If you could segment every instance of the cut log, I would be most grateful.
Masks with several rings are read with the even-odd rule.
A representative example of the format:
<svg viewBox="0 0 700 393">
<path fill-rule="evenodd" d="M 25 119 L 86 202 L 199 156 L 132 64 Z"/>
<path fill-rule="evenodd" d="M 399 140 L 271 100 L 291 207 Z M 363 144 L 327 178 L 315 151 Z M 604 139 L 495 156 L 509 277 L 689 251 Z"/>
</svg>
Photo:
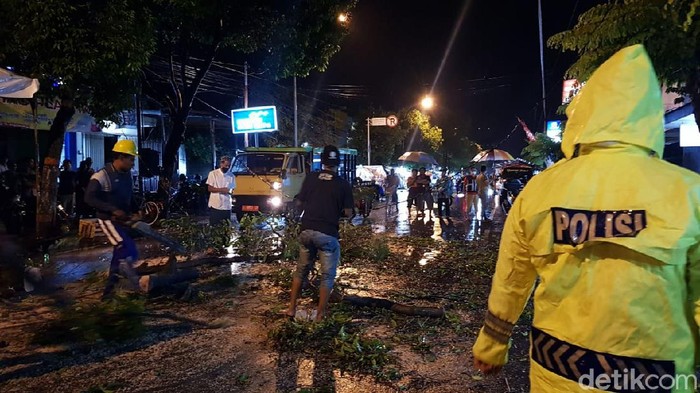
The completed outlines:
<svg viewBox="0 0 700 393">
<path fill-rule="evenodd" d="M 369 297 L 365 297 L 350 295 L 342 296 L 342 302 L 355 306 L 362 307 L 373 307 L 387 309 L 399 314 L 413 316 L 437 317 L 438 318 L 444 317 L 445 313 L 443 308 L 410 306 L 401 304 L 385 299 Z"/>
<path fill-rule="evenodd" d="M 145 292 L 150 292 L 168 287 L 183 282 L 196 280 L 199 276 L 198 270 L 192 269 L 182 269 L 171 273 L 161 273 L 142 276 L 139 283 L 141 288 Z"/>
</svg>

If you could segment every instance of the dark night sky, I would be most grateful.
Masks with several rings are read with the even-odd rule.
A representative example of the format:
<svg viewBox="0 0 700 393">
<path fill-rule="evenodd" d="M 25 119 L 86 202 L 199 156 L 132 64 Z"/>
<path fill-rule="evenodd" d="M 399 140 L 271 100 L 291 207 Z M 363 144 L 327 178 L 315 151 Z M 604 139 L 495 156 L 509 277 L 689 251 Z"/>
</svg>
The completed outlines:
<svg viewBox="0 0 700 393">
<path fill-rule="evenodd" d="M 543 130 L 537 4 L 537 0 L 443 0 L 421 1 L 361 0 L 352 14 L 350 34 L 342 44 L 342 50 L 332 59 L 327 72 L 306 78 L 299 85 L 311 89 L 331 85 L 359 85 L 367 95 L 358 99 L 391 112 L 417 104 L 421 96 L 429 91 L 438 70 L 451 34 L 463 6 L 468 3 L 465 18 L 434 90 L 437 108 L 432 112 L 433 122 L 445 130 L 454 129 L 486 147 L 500 147 L 518 156 L 525 144 L 523 131 L 519 129 L 510 137 L 504 140 L 516 124 L 516 116 L 520 116 L 534 132 Z M 542 0 L 544 39 L 575 24 L 577 16 L 601 1 L 585 0 L 576 1 Z M 545 48 L 545 64 L 548 119 L 556 119 L 556 110 L 561 98 L 561 84 L 565 70 L 575 57 Z"/>
</svg>

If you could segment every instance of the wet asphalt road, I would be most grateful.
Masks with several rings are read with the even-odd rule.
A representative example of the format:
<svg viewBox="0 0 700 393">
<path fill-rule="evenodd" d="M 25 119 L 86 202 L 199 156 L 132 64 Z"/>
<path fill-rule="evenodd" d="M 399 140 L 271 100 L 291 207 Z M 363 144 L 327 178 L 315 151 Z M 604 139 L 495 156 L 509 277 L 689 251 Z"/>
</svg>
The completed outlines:
<svg viewBox="0 0 700 393">
<path fill-rule="evenodd" d="M 352 221 L 352 225 L 371 225 L 374 233 L 384 233 L 395 236 L 411 236 L 439 240 L 466 241 L 497 240 L 500 234 L 504 218 L 501 208 L 492 209 L 490 220 L 478 220 L 463 213 L 460 207 L 462 203 L 462 199 L 456 198 L 450 209 L 450 217 L 438 217 L 435 213 L 418 216 L 415 207 L 410 213 L 406 206 L 406 190 L 399 190 L 399 204 L 387 207 L 385 202 L 376 202 L 371 213 L 367 218 L 357 216 Z M 93 272 L 104 272 L 108 271 L 112 248 L 106 243 L 104 247 L 58 253 L 51 256 L 57 271 L 51 279 L 53 285 L 60 286 L 79 280 Z M 159 246 L 147 241 L 137 241 L 141 255 L 148 254 L 153 248 Z"/>
</svg>

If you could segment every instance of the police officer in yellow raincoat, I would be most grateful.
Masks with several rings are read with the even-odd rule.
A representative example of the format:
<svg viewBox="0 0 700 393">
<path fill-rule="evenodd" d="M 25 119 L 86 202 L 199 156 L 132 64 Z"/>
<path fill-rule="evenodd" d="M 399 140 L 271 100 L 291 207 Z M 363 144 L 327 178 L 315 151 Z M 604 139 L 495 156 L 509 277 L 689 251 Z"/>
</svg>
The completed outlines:
<svg viewBox="0 0 700 393">
<path fill-rule="evenodd" d="M 661 160 L 664 146 L 663 108 L 659 83 L 644 47 L 637 45 L 620 50 L 597 70 L 567 109 L 568 120 L 561 145 L 566 158 L 534 177 L 518 197 L 505 223 L 485 321 L 473 349 L 474 365 L 486 373 L 496 372 L 506 363 L 511 331 L 539 279 L 534 294 L 535 311 L 531 335 L 531 392 L 627 391 L 694 392 L 700 315 L 700 175 Z"/>
</svg>

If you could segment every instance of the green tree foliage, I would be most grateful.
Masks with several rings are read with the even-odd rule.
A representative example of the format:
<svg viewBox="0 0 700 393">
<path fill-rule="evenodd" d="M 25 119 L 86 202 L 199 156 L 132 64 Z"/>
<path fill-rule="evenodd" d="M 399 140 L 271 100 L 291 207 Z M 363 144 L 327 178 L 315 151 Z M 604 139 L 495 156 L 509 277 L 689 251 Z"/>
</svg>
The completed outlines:
<svg viewBox="0 0 700 393">
<path fill-rule="evenodd" d="M 299 144 L 306 142 L 311 143 L 315 146 L 323 146 L 327 144 L 331 144 L 342 147 L 346 147 L 348 136 L 352 127 L 352 120 L 345 111 L 338 109 L 329 109 L 325 111 L 315 110 L 313 106 L 306 103 L 299 106 L 298 132 Z M 265 136 L 268 145 L 294 146 L 294 125 L 293 112 L 288 115 L 278 114 L 279 128 L 279 132 L 274 133 L 270 133 Z"/>
<path fill-rule="evenodd" d="M 88 112 L 99 120 L 117 120 L 116 115 L 125 108 L 131 106 L 140 69 L 147 63 L 155 47 L 151 14 L 141 1 L 131 0 L 98 1 L 78 0 L 68 2 L 60 0 L 0 0 L 0 33 L 3 37 L 0 41 L 0 63 L 14 67 L 17 73 L 41 79 L 41 87 L 39 95 L 52 100 L 61 95 L 71 96 L 76 107 Z"/>
<path fill-rule="evenodd" d="M 275 77 L 284 77 L 294 75 L 305 75 L 312 70 L 324 70 L 332 55 L 338 51 L 340 39 L 348 32 L 346 26 L 336 23 L 337 13 L 354 7 L 355 1 L 310 0 L 302 2 L 279 2 L 267 0 L 244 1 L 216 0 L 153 0 L 158 10 L 158 55 L 146 71 L 144 88 L 154 99 L 167 105 L 172 123 L 171 132 L 164 150 L 164 169 L 166 174 L 173 174 L 178 149 L 184 139 L 186 131 L 186 121 L 201 86 L 217 82 L 207 78 L 213 63 L 225 50 L 228 55 L 261 53 L 265 54 L 265 63 Z"/>
<path fill-rule="evenodd" d="M 581 15 L 573 29 L 556 34 L 548 40 L 548 46 L 566 51 L 575 51 L 580 57 L 569 69 L 566 75 L 585 81 L 599 65 L 621 48 L 634 44 L 644 44 L 652 60 L 659 78 L 669 89 L 691 98 L 693 102 L 700 102 L 700 31 L 698 10 L 700 5 L 700 0 L 626 0 L 611 2 L 596 6 Z M 696 105 L 696 121 L 700 110 L 700 105 Z"/>
<path fill-rule="evenodd" d="M 96 1 L 78 0 L 68 2 L 56 0 L 0 0 L 0 63 L 15 66 L 18 73 L 43 79 L 42 89 L 55 87 L 74 100 L 65 100 L 50 141 L 49 161 L 52 165 L 42 180 L 55 194 L 57 174 L 56 165 L 60 154 L 65 126 L 72 113 L 72 104 L 84 108 L 97 119 L 116 119 L 116 114 L 132 105 L 132 93 L 136 92 L 140 74 L 143 92 L 168 108 L 171 132 L 165 146 L 163 158 L 165 174 L 173 175 L 179 146 L 184 142 L 187 120 L 194 101 L 204 84 L 217 82 L 207 78 L 213 63 L 225 51 L 228 56 L 262 53 L 274 76 L 305 75 L 313 69 L 323 70 L 339 48 L 339 41 L 347 32 L 347 26 L 336 23 L 337 11 L 350 11 L 356 0 L 309 0 L 302 2 L 290 2 L 266 0 L 235 1 L 225 0 L 100 0 Z M 40 202 L 39 215 L 53 218 L 53 213 L 47 213 Z M 41 197 L 51 205 L 55 197 Z M 55 90 L 45 94 L 53 99 Z"/>
<path fill-rule="evenodd" d="M 437 153 L 441 148 L 443 141 L 443 132 L 441 128 L 430 123 L 430 116 L 421 112 L 417 109 L 411 109 L 405 115 L 407 123 L 407 127 L 410 129 L 416 129 L 420 131 L 423 142 L 425 143 L 423 147 L 430 153 Z"/>
<path fill-rule="evenodd" d="M 397 114 L 400 120 L 399 125 L 393 128 L 384 126 L 372 126 L 370 131 L 371 153 L 371 160 L 373 165 L 392 165 L 396 164 L 397 158 L 405 152 L 404 148 L 406 139 L 409 134 L 407 123 L 403 114 Z M 371 108 L 357 118 L 362 119 L 353 124 L 350 134 L 348 146 L 358 150 L 358 162 L 363 163 L 367 163 L 367 118 L 385 116 L 392 112 L 379 108 Z"/>
<path fill-rule="evenodd" d="M 537 133 L 535 136 L 535 140 L 531 142 L 522 150 L 521 154 L 524 159 L 538 166 L 544 167 L 551 163 L 563 158 L 563 155 L 561 151 L 561 143 L 555 142 L 544 133 Z"/>
<path fill-rule="evenodd" d="M 346 13 L 355 7 L 357 0 L 308 0 L 303 2 L 293 1 L 277 3 L 286 4 L 282 10 L 277 25 L 272 34 L 271 46 L 267 49 L 268 53 L 265 64 L 279 78 L 295 77 L 306 77 L 312 70 L 325 71 L 330 58 L 340 50 L 340 43 L 348 31 L 347 24 L 338 23 L 337 18 L 339 14 Z"/>
<path fill-rule="evenodd" d="M 395 164 L 397 159 L 403 152 L 403 143 L 408 133 L 407 129 L 400 127 L 393 128 L 381 126 L 382 127 L 372 127 L 371 131 L 372 157 L 372 163 L 376 165 L 378 164 L 389 165 Z M 360 151 L 366 150 L 366 142 L 364 147 Z M 364 128 L 366 135 L 366 124 L 365 127 L 357 127 Z"/>
<path fill-rule="evenodd" d="M 186 154 L 188 158 L 192 158 L 198 161 L 205 162 L 209 162 L 212 158 L 212 145 L 211 136 L 206 136 L 201 133 L 197 134 L 191 135 L 187 137 L 187 143 L 185 144 Z"/>
<path fill-rule="evenodd" d="M 465 136 L 460 135 L 455 129 L 454 131 L 444 133 L 445 141 L 442 148 L 443 156 L 435 158 L 440 162 L 442 158 L 446 159 L 445 164 L 452 169 L 457 169 L 469 166 L 472 158 L 482 150 L 481 146 Z"/>
<path fill-rule="evenodd" d="M 142 2 L 135 0 L 96 1 L 78 0 L 68 2 L 56 0 L 0 0 L 0 64 L 14 67 L 17 73 L 40 79 L 41 88 L 37 96 L 51 102 L 61 96 L 61 106 L 48 134 L 48 148 L 43 151 L 44 163 L 40 177 L 37 210 L 37 234 L 41 237 L 48 236 L 56 213 L 58 162 L 63 147 L 65 128 L 77 108 L 90 113 L 98 120 L 117 120 L 117 113 L 131 104 L 140 70 L 147 62 L 155 46 L 155 41 L 152 35 L 152 15 Z"/>
</svg>

